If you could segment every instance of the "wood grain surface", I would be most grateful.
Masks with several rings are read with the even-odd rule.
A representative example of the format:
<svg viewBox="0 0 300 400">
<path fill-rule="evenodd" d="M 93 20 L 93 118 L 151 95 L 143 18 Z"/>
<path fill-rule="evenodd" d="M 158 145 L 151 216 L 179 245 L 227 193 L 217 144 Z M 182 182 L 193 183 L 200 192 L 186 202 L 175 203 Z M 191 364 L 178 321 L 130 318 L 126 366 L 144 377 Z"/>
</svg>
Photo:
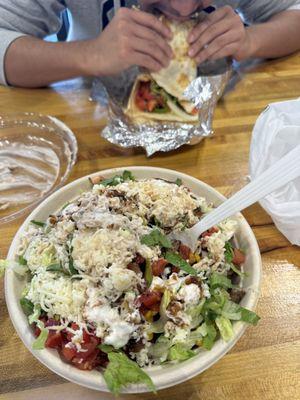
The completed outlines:
<svg viewBox="0 0 300 400">
<path fill-rule="evenodd" d="M 79 146 L 78 160 L 68 181 L 102 169 L 121 166 L 144 165 L 171 168 L 194 176 L 213 186 L 225 195 L 229 195 L 243 186 L 246 182 L 251 132 L 256 119 L 268 103 L 300 97 L 300 54 L 266 63 L 248 71 L 232 92 L 228 93 L 218 104 L 214 119 L 214 135 L 195 146 L 185 146 L 176 151 L 165 154 L 158 154 L 148 159 L 140 149 L 123 149 L 113 146 L 100 137 L 100 132 L 105 124 L 102 107 L 89 101 L 89 88 L 82 88 L 77 82 L 70 82 L 45 89 L 31 90 L 0 87 L 0 114 L 29 111 L 53 115 L 68 124 L 76 135 Z M 257 311 L 261 317 L 258 327 L 250 327 L 234 348 L 211 368 L 193 379 L 175 387 L 161 391 L 156 397 L 151 394 L 119 397 L 123 399 L 201 400 L 211 399 L 222 400 L 262 400 L 300 399 L 300 276 L 299 272 L 300 258 L 300 248 L 292 245 L 275 227 L 271 219 L 259 205 L 255 204 L 243 212 L 253 229 L 261 250 L 263 261 L 263 283 Z M 32 356 L 19 339 L 10 321 L 5 304 L 3 282 L 0 283 L 0 400 L 113 399 L 111 395 L 86 389 L 66 381 L 45 368 Z M 0 227 L 0 258 L 5 258 L 12 239 L 21 224 L 21 220 Z"/>
</svg>

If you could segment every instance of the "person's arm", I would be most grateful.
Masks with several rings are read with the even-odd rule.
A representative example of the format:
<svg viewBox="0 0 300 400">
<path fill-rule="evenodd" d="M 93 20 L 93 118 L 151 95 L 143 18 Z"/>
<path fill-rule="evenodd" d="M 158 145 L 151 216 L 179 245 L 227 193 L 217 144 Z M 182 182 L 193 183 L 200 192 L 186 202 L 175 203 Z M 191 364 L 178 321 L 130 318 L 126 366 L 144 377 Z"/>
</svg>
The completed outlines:
<svg viewBox="0 0 300 400">
<path fill-rule="evenodd" d="M 269 21 L 251 26 L 246 28 L 246 38 L 245 45 L 240 48 L 235 55 L 236 60 L 242 60 L 248 58 L 275 58 L 288 55 L 300 49 L 300 10 L 291 10 L 289 11 L 284 11 L 270 18 Z"/>
<path fill-rule="evenodd" d="M 125 8 L 121 8 L 108 26 L 97 38 L 84 41 L 79 41 L 59 43 L 52 43 L 30 36 L 20 37 L 11 42 L 6 51 L 4 62 L 4 68 L 7 84 L 24 87 L 41 87 L 60 80 L 69 79 L 79 76 L 96 76 L 116 74 L 134 65 L 141 66 L 156 72 L 161 68 L 167 66 L 172 56 L 172 51 L 166 40 L 171 37 L 171 31 L 154 16 L 143 12 Z"/>
<path fill-rule="evenodd" d="M 239 61 L 249 58 L 274 58 L 284 56 L 292 53 L 300 49 L 300 11 L 297 10 L 283 11 L 273 16 L 266 22 L 255 24 L 249 27 L 245 27 L 239 15 L 230 7 L 227 6 L 219 9 L 210 15 L 204 22 L 197 25 L 190 34 L 189 38 L 190 46 L 190 56 L 194 57 L 198 63 L 230 56 Z"/>
</svg>

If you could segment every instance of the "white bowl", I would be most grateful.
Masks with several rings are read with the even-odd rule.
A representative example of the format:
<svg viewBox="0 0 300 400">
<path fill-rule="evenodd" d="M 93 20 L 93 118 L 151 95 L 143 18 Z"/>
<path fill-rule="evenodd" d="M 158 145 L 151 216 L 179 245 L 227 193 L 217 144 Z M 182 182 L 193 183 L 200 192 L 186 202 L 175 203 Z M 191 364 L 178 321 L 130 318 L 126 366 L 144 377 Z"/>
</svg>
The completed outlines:
<svg viewBox="0 0 300 400">
<path fill-rule="evenodd" d="M 20 279 L 13 271 L 7 270 L 5 278 L 5 295 L 10 317 L 17 332 L 25 345 L 35 357 L 51 370 L 61 376 L 77 384 L 101 391 L 108 391 L 105 381 L 99 371 L 81 371 L 61 360 L 56 350 L 46 349 L 38 351 L 31 350 L 34 339 L 34 335 L 20 306 L 19 301 L 24 284 L 24 280 Z M 245 331 L 246 324 L 238 321 L 234 326 L 234 336 L 232 340 L 226 343 L 221 339 L 217 341 L 211 351 L 202 351 L 191 359 L 180 363 L 148 368 L 146 370 L 151 377 L 158 390 L 176 385 L 193 377 L 210 367 L 229 351 Z M 240 214 L 236 217 L 238 221 L 238 231 L 236 235 L 237 244 L 246 251 L 246 261 L 244 267 L 248 275 L 243 282 L 243 286 L 247 291 L 241 303 L 246 308 L 254 310 L 259 295 L 261 276 L 261 259 L 259 249 L 254 234 L 245 219 Z M 30 214 L 18 231 L 9 250 L 8 259 L 14 259 L 17 249 L 19 240 L 31 220 L 44 220 L 51 214 L 57 211 L 67 202 L 78 196 L 82 190 L 87 190 L 91 187 L 88 177 L 83 177 L 60 189 L 45 200 Z M 188 187 L 197 195 L 203 196 L 216 205 L 224 201 L 225 197 L 208 185 L 194 178 L 176 171 L 167 169 L 147 167 L 126 167 L 101 171 L 89 176 L 101 175 L 105 177 L 109 177 L 121 172 L 125 169 L 131 170 L 136 178 L 161 178 L 173 181 L 180 177 L 184 184 Z M 149 391 L 145 385 L 132 385 L 123 390 L 128 393 L 141 393 Z"/>
</svg>

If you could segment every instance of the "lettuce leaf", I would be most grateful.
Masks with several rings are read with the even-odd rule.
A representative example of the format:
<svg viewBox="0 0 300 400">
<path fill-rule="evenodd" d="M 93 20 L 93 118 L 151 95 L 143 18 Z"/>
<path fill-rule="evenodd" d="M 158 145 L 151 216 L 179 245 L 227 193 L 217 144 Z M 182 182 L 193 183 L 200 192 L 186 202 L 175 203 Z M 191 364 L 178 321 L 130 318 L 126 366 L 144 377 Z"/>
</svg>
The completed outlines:
<svg viewBox="0 0 300 400">
<path fill-rule="evenodd" d="M 206 323 L 205 321 L 205 326 L 207 334 L 205 336 L 202 342 L 202 347 L 203 347 L 208 350 L 211 350 L 215 342 L 217 335 L 217 331 L 213 323 L 212 323 L 208 321 Z"/>
<path fill-rule="evenodd" d="M 32 346 L 33 350 L 41 350 L 45 348 L 45 343 L 48 337 L 48 333 L 49 333 L 48 329 L 44 327 L 44 323 L 42 321 L 38 320 L 36 323 L 37 326 L 40 330 L 41 331 L 38 337 L 34 341 Z"/>
<path fill-rule="evenodd" d="M 110 178 L 105 179 L 100 182 L 101 185 L 106 186 L 115 186 L 126 181 L 130 180 L 134 181 L 135 179 L 131 172 L 127 170 L 124 170 L 122 175 L 116 175 Z"/>
<path fill-rule="evenodd" d="M 149 288 L 152 282 L 153 278 L 152 270 L 151 265 L 151 261 L 148 259 L 146 259 L 145 274 L 145 278 L 148 289 Z"/>
<path fill-rule="evenodd" d="M 179 268 L 187 273 L 191 275 L 197 275 L 197 271 L 192 267 L 191 267 L 189 263 L 183 259 L 180 255 L 171 251 L 167 251 L 165 258 L 169 263 Z"/>
<path fill-rule="evenodd" d="M 205 299 L 203 299 L 195 306 L 189 307 L 187 310 L 187 314 L 191 317 L 191 321 L 190 325 L 191 329 L 193 329 L 199 326 L 199 325 L 203 319 L 203 317 L 201 314 L 205 301 Z"/>
<path fill-rule="evenodd" d="M 156 360 L 158 360 L 162 363 L 166 361 L 168 357 L 169 348 L 171 347 L 171 340 L 162 335 L 157 339 L 157 340 L 149 349 L 149 353 L 150 357 Z"/>
<path fill-rule="evenodd" d="M 224 305 L 222 311 L 222 316 L 231 320 L 241 320 L 241 307 L 237 304 L 229 300 L 227 300 Z"/>
<path fill-rule="evenodd" d="M 226 342 L 233 338 L 233 330 L 231 322 L 229 319 L 222 316 L 220 316 L 216 318 L 215 322 L 220 332 L 221 336 Z"/>
<path fill-rule="evenodd" d="M 32 314 L 33 314 L 34 310 L 34 306 L 32 302 L 25 297 L 22 297 L 20 300 L 20 304 L 25 315 L 28 316 Z"/>
<path fill-rule="evenodd" d="M 119 395 L 121 388 L 130 384 L 135 384 L 139 383 L 147 385 L 148 388 L 154 392 L 155 392 L 155 387 L 151 379 L 135 362 L 131 360 L 123 353 L 109 352 L 108 354 L 109 362 L 108 367 L 105 369 L 104 376 L 105 381 L 110 391 L 115 395 Z"/>
<path fill-rule="evenodd" d="M 151 247 L 154 246 L 158 245 L 161 247 L 167 248 L 171 248 L 172 246 L 171 242 L 170 241 L 167 237 L 167 236 L 161 233 L 159 229 L 154 229 L 148 234 L 144 235 L 141 239 L 141 243 Z"/>
<path fill-rule="evenodd" d="M 214 288 L 219 287 L 226 288 L 224 289 L 232 288 L 233 286 L 229 278 L 219 273 L 215 272 L 213 272 L 210 277 L 210 287 Z"/>
<path fill-rule="evenodd" d="M 187 347 L 184 343 L 177 343 L 170 348 L 168 356 L 168 359 L 171 361 L 175 360 L 182 361 L 186 360 L 194 356 L 195 354 L 195 352 Z"/>
<path fill-rule="evenodd" d="M 40 330 L 41 331 L 39 336 L 34 341 L 32 346 L 33 350 L 41 350 L 45 348 L 45 343 L 47 339 L 48 335 L 49 332 L 47 328 L 45 328 L 44 323 L 40 320 L 39 319 L 41 312 L 41 307 L 38 305 L 34 305 L 33 312 L 28 318 L 29 324 L 36 323 L 36 325 Z"/>
<path fill-rule="evenodd" d="M 241 316 L 241 321 L 243 321 L 253 325 L 256 325 L 260 319 L 260 317 L 254 312 L 245 308 L 240 306 Z"/>
</svg>

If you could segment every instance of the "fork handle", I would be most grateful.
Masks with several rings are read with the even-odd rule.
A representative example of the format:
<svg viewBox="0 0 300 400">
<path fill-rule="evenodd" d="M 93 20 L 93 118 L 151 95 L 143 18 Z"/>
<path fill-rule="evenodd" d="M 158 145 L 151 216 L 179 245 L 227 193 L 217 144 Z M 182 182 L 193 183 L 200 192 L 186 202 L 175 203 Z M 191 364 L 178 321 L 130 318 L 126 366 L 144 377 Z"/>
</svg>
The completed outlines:
<svg viewBox="0 0 300 400">
<path fill-rule="evenodd" d="M 299 145 L 265 171 L 257 178 L 251 182 L 207 215 L 204 218 L 191 228 L 194 234 L 198 236 L 206 230 L 225 219 L 248 207 L 250 205 L 263 198 L 267 195 L 294 179 L 300 176 L 300 145 Z"/>
</svg>

